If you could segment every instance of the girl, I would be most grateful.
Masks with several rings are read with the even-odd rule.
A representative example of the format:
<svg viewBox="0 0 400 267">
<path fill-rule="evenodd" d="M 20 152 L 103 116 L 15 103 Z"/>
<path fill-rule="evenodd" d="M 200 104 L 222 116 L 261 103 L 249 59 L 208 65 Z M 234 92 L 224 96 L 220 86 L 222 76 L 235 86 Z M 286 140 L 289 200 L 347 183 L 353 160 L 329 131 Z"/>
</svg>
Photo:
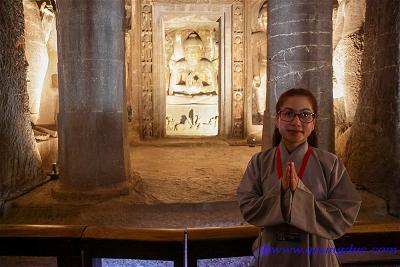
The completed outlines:
<svg viewBox="0 0 400 267">
<path fill-rule="evenodd" d="M 276 106 L 276 127 L 273 139 L 273 148 L 254 155 L 250 161 L 237 191 L 240 209 L 245 220 L 251 224 L 263 228 L 260 236 L 253 247 L 257 261 L 257 266 L 339 266 L 333 240 L 343 235 L 356 219 L 361 203 L 361 199 L 350 179 L 344 166 L 335 155 L 317 148 L 316 119 L 318 110 L 317 102 L 312 93 L 304 89 L 290 89 L 281 95 Z"/>
</svg>

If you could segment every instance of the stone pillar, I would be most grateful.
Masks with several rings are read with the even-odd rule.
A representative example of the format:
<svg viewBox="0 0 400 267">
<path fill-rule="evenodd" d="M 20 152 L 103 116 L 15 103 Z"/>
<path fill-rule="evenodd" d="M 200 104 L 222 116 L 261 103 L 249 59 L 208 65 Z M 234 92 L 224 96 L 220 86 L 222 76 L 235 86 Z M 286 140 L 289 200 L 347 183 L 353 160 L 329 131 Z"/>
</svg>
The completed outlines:
<svg viewBox="0 0 400 267">
<path fill-rule="evenodd" d="M 400 69 L 399 65 L 400 59 L 400 9 L 398 1 L 386 0 L 379 1 L 367 0 L 366 5 L 364 32 L 364 51 L 362 59 L 362 85 L 359 96 L 360 96 L 354 119 L 349 142 L 347 144 L 345 161 L 351 177 L 365 187 L 370 192 L 374 193 L 388 201 L 390 214 L 400 216 L 400 198 L 398 192 L 400 184 L 400 103 L 399 99 L 400 91 Z"/>
<path fill-rule="evenodd" d="M 104 194 L 108 192 L 127 193 L 125 184 L 129 171 L 129 156 L 127 152 L 124 82 L 124 0 L 62 0 L 57 2 L 58 21 L 57 19 L 58 39 L 60 106 L 59 115 L 59 141 L 60 181 L 59 188 L 53 192 L 58 193 L 62 192 L 72 193 L 77 192 L 95 195 Z"/>
<path fill-rule="evenodd" d="M 264 115 L 263 138 L 263 150 L 271 147 L 272 136 L 275 126 L 275 107 L 277 100 L 282 93 L 291 88 L 300 87 L 311 90 L 318 100 L 319 108 L 319 115 L 317 123 L 319 134 L 319 147 L 333 152 L 334 146 L 334 131 L 332 81 L 332 0 L 310 0 L 306 1 L 290 0 L 270 0 L 268 4 L 269 13 L 268 32 L 268 57 L 269 65 L 267 98 L 266 111 Z"/>
</svg>

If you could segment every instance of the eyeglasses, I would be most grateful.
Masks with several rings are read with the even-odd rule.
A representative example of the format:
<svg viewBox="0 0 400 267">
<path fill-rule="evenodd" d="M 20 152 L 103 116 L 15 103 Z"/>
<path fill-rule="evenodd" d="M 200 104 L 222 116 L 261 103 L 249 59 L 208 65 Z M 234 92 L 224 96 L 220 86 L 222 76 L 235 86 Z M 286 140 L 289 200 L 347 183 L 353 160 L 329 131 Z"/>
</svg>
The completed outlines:
<svg viewBox="0 0 400 267">
<path fill-rule="evenodd" d="M 299 113 L 295 113 L 294 111 L 289 110 L 287 111 L 279 111 L 277 114 L 282 120 L 286 122 L 290 122 L 293 121 L 296 116 L 298 116 L 301 122 L 306 123 L 310 123 L 315 119 L 316 115 L 316 113 L 305 111 L 303 111 Z"/>
</svg>

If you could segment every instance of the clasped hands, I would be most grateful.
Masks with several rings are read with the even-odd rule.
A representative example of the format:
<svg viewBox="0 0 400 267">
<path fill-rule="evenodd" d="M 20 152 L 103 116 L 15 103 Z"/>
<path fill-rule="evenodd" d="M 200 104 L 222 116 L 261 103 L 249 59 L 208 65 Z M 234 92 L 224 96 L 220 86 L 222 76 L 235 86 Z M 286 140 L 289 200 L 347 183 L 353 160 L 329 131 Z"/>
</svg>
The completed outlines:
<svg viewBox="0 0 400 267">
<path fill-rule="evenodd" d="M 281 180 L 282 188 L 285 192 L 289 187 L 292 192 L 294 192 L 295 191 L 297 187 L 299 182 L 299 178 L 296 171 L 295 167 L 294 162 L 288 162 L 286 168 L 285 173 L 282 178 Z"/>
</svg>

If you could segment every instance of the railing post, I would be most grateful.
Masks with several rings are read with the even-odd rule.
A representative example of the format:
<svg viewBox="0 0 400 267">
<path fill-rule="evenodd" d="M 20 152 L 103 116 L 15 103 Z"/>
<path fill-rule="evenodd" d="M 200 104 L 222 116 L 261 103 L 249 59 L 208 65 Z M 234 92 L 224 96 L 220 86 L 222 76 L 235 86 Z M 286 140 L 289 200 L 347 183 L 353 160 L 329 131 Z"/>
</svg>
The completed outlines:
<svg viewBox="0 0 400 267">
<path fill-rule="evenodd" d="M 82 262 L 82 257 L 77 255 L 66 254 L 64 255 L 58 255 L 57 258 L 57 267 L 82 267 L 83 261 Z"/>
<path fill-rule="evenodd" d="M 86 253 L 83 247 L 81 247 L 82 251 L 82 267 L 102 267 L 102 258 L 93 258 L 90 254 Z"/>
</svg>

